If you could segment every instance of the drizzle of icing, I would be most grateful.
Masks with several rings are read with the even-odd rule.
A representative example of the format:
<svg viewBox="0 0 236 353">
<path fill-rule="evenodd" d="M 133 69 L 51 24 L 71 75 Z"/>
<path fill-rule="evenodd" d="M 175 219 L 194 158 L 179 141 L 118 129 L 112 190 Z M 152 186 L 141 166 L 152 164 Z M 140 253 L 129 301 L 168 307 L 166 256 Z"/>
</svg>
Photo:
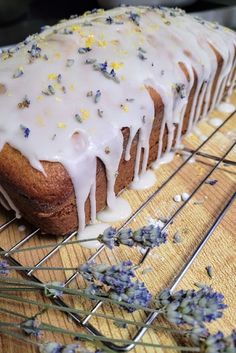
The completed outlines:
<svg viewBox="0 0 236 353">
<path fill-rule="evenodd" d="M 117 197 L 111 209 L 108 205 L 103 211 L 98 212 L 97 217 L 98 220 L 102 222 L 113 222 L 122 220 L 126 219 L 130 216 L 132 211 L 128 201 L 120 197 Z"/>
<path fill-rule="evenodd" d="M 43 32 L 28 38 L 14 49 L 2 53 L 0 57 L 1 92 L 0 97 L 0 150 L 6 142 L 21 152 L 29 161 L 32 166 L 45 174 L 40 161 L 60 162 L 67 170 L 73 183 L 76 197 L 80 231 L 85 228 L 85 201 L 89 196 L 91 205 L 91 221 L 95 223 L 96 203 L 95 193 L 96 187 L 96 162 L 99 157 L 105 166 L 107 179 L 107 210 L 98 214 L 98 219 L 116 220 L 117 216 L 127 218 L 131 208 L 115 197 L 114 186 L 123 149 L 122 127 L 130 127 L 130 133 L 125 155 L 127 161 L 130 157 L 130 149 L 135 135 L 139 134 L 135 164 L 134 184 L 146 174 L 149 151 L 149 141 L 155 111 L 153 102 L 147 88 L 151 87 L 158 92 L 164 105 L 164 114 L 161 125 L 156 165 L 162 155 L 164 130 L 168 130 L 167 146 L 163 161 L 168 157 L 173 144 L 177 123 L 176 147 L 180 144 L 183 122 L 188 100 L 194 81 L 194 72 L 197 76 L 197 85 L 191 108 L 188 130 L 207 114 L 222 98 L 226 86 L 231 93 L 235 80 L 235 50 L 236 40 L 235 33 L 222 27 L 192 17 L 177 9 L 138 7 L 122 7 L 105 12 L 98 11 L 92 14 L 62 22 L 52 27 L 47 26 Z M 216 56 L 212 46 L 222 55 L 223 63 L 214 94 L 211 100 L 212 87 L 217 67 Z M 23 68 L 23 74 L 14 79 L 14 75 L 19 68 Z M 25 96 L 30 103 L 25 104 Z M 204 100 L 204 110 L 200 110 Z M 111 19 L 108 27 L 107 18 Z"/>
<path fill-rule="evenodd" d="M 221 103 L 217 106 L 217 110 L 224 113 L 233 113 L 235 110 L 236 109 L 234 105 L 230 103 L 223 102 Z"/>
<path fill-rule="evenodd" d="M 161 156 L 159 160 L 156 160 L 156 161 L 152 163 L 151 168 L 155 170 L 157 170 L 161 165 L 169 163 L 173 161 L 175 154 L 175 152 L 173 151 L 169 151 L 171 152 L 165 153 Z"/>
<path fill-rule="evenodd" d="M 137 179 L 132 182 L 129 186 L 130 189 L 137 190 L 141 190 L 150 188 L 155 185 L 156 181 L 157 181 L 155 173 L 149 169 L 147 171 L 139 175 Z"/>
<path fill-rule="evenodd" d="M 219 127 L 223 122 L 222 119 L 215 117 L 216 118 L 212 118 L 208 120 L 208 123 L 213 126 L 215 127 Z"/>
<path fill-rule="evenodd" d="M 94 223 L 96 224 L 87 225 L 83 230 L 78 233 L 78 240 L 88 240 L 96 238 L 106 230 L 109 226 L 109 224 L 101 223 Z M 101 243 L 97 240 L 93 240 L 86 242 L 82 242 L 79 244 L 83 247 L 90 249 L 97 248 L 101 246 Z"/>
<path fill-rule="evenodd" d="M 2 206 L 8 210 L 10 209 L 14 211 L 15 213 L 16 218 L 20 219 L 21 217 L 20 211 L 18 209 L 14 204 L 10 197 L 8 195 L 4 188 L 0 185 L 0 202 Z"/>
</svg>

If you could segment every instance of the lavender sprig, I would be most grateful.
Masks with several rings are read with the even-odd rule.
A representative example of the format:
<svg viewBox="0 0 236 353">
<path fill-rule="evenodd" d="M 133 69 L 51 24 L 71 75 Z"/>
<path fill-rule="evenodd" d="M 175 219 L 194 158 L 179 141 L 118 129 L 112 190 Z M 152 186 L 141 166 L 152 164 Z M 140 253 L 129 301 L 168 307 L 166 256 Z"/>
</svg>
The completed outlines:
<svg viewBox="0 0 236 353">
<path fill-rule="evenodd" d="M 162 231 L 160 227 L 152 225 L 148 225 L 150 226 L 145 226 L 133 232 L 130 228 L 123 229 L 118 232 L 115 228 L 111 227 L 107 228 L 103 233 L 104 234 L 99 235 L 98 240 L 107 246 L 111 249 L 115 246 L 124 245 L 130 246 L 130 247 L 139 245 L 145 248 L 151 248 L 158 247 L 162 244 L 166 243 L 167 239 L 167 233 Z"/>
<path fill-rule="evenodd" d="M 33 335 L 38 338 L 41 337 L 42 333 L 39 326 L 40 326 L 40 322 L 38 321 L 36 317 L 32 317 L 34 318 L 30 318 L 24 321 L 20 324 L 21 328 L 25 334 L 29 335 Z"/>
<path fill-rule="evenodd" d="M 163 309 L 163 313 L 170 322 L 178 325 L 183 324 L 187 324 L 193 326 L 198 325 L 203 327 L 205 322 L 210 322 L 219 318 L 223 317 L 223 310 L 228 306 L 223 302 L 224 296 L 220 293 L 214 292 L 212 288 L 207 286 L 198 290 L 181 290 L 174 293 L 170 293 L 168 289 L 164 290 L 156 299 L 156 305 L 158 309 Z"/>
<path fill-rule="evenodd" d="M 3 260 L 4 261 L 0 261 L 0 276 L 4 276 L 4 277 L 8 276 L 10 272 L 9 267 L 9 263 L 8 265 L 7 261 Z"/>
</svg>

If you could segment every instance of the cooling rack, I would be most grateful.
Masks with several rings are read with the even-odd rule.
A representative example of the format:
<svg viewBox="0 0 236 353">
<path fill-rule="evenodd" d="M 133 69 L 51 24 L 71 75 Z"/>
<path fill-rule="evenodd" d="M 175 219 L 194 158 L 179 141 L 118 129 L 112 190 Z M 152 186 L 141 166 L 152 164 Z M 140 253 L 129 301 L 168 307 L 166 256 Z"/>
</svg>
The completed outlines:
<svg viewBox="0 0 236 353">
<path fill-rule="evenodd" d="M 184 155 L 184 160 L 180 159 L 180 163 L 168 176 L 164 178 L 156 188 L 150 192 L 146 198 L 141 200 L 140 204 L 128 219 L 119 227 L 118 231 L 125 227 L 135 223 L 138 218 L 142 215 L 142 223 L 146 211 L 150 204 L 155 204 L 158 196 L 167 188 L 190 162 L 195 158 L 195 163 L 207 166 L 207 172 L 199 178 L 190 175 L 190 180 L 198 179 L 194 186 L 189 194 L 189 198 L 180 204 L 175 205 L 173 212 L 164 222 L 163 231 L 168 229 L 173 223 L 185 210 L 187 206 L 191 203 L 204 186 L 207 180 L 212 177 L 215 172 L 235 174 L 236 161 L 234 152 L 236 143 L 236 138 L 231 139 L 229 144 L 223 149 L 219 146 L 218 154 L 214 153 L 209 145 L 212 141 L 222 130 L 227 131 L 227 124 L 236 124 L 236 111 L 224 118 L 221 125 L 214 129 L 204 141 L 197 146 L 196 144 L 191 145 L 187 142 L 179 152 Z M 158 315 L 156 312 L 149 314 L 143 313 L 143 318 L 145 327 L 138 328 L 133 334 L 129 344 L 124 345 L 120 345 L 109 342 L 104 334 L 95 325 L 91 323 L 93 316 L 104 304 L 101 300 L 95 304 L 91 302 L 89 313 L 85 316 L 79 315 L 71 312 L 66 314 L 72 318 L 75 323 L 84 328 L 92 335 L 99 337 L 104 340 L 104 345 L 117 352 L 127 352 L 134 348 L 142 338 Z M 173 292 L 189 269 L 225 215 L 232 205 L 236 197 L 235 179 L 233 179 L 231 190 L 226 196 L 220 210 L 218 210 L 217 215 L 207 227 L 205 226 L 203 236 L 193 250 L 189 251 L 188 257 L 180 270 L 175 274 L 174 278 L 169 279 L 167 286 Z M 50 242 L 53 239 L 55 243 L 53 247 L 48 251 L 31 266 L 27 270 L 22 268 L 19 272 L 27 278 L 41 284 L 46 284 L 45 279 L 47 275 L 44 270 L 44 280 L 40 279 L 39 273 L 42 266 L 59 252 L 76 239 L 76 231 L 61 239 L 61 238 L 50 238 Z M 17 260 L 14 255 L 22 249 L 31 241 L 42 243 L 47 238 L 40 234 L 40 229 L 34 229 L 22 238 L 19 234 L 11 239 L 11 246 L 1 246 L 0 251 L 5 252 L 5 256 L 11 265 L 16 266 L 23 266 L 21 261 Z M 154 250 L 149 249 L 142 252 L 142 256 L 135 256 L 137 270 L 144 265 Z M 63 280 L 63 287 L 69 287 L 72 283 L 76 285 L 79 274 L 77 269 Z M 87 252 L 88 257 L 82 262 L 97 260 L 104 251 L 107 251 L 103 244 L 94 253 Z M 0 225 L 0 232 L 8 231 L 17 221 L 16 217 L 12 216 Z M 50 299 L 56 304 L 62 307 L 68 308 L 71 306 L 63 299 L 56 296 Z M 215 192 L 215 188 L 211 188 L 211 193 Z"/>
</svg>

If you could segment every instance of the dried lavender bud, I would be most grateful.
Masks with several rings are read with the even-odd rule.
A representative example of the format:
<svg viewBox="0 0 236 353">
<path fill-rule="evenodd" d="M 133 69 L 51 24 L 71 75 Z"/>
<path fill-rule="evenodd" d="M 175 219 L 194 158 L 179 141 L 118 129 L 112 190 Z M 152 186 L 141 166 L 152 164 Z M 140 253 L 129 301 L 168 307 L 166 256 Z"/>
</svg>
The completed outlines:
<svg viewBox="0 0 236 353">
<path fill-rule="evenodd" d="M 209 334 L 207 338 L 204 339 L 199 342 L 200 348 L 200 352 L 205 353 L 235 353 L 236 351 L 236 330 L 233 330 L 231 334 L 232 335 L 230 335 L 226 337 L 224 335 L 221 331 L 219 331 L 215 334 Z"/>
<path fill-rule="evenodd" d="M 205 181 L 206 182 L 204 183 L 212 186 L 214 185 L 219 181 L 215 179 L 209 179 Z"/>
<path fill-rule="evenodd" d="M 139 15 L 136 13 L 130 12 L 129 15 L 129 19 L 134 22 L 138 27 L 139 25 L 140 19 L 140 15 Z"/>
<path fill-rule="evenodd" d="M 211 287 L 205 287 L 198 290 L 181 290 L 172 294 L 168 289 L 165 290 L 157 297 L 156 302 L 157 308 L 162 310 L 164 315 L 170 322 L 178 325 L 181 324 L 187 324 L 193 326 L 198 325 L 203 326 L 205 322 L 210 322 L 219 318 L 223 316 L 223 310 L 228 306 L 223 303 L 224 297 L 221 293 L 214 292 Z"/>
<path fill-rule="evenodd" d="M 160 227 L 152 225 L 148 225 L 150 226 L 145 226 L 133 232 L 131 228 L 125 228 L 118 232 L 116 229 L 111 227 L 105 230 L 105 232 L 98 237 L 98 240 L 106 245 L 110 248 L 112 248 L 115 246 L 124 245 L 132 247 L 132 246 L 137 245 L 144 247 L 148 247 L 152 248 L 157 247 L 163 244 L 167 241 L 167 233 L 161 231 Z"/>
<path fill-rule="evenodd" d="M 94 102 L 97 103 L 98 103 L 101 97 L 101 91 L 99 90 L 97 90 L 94 98 Z"/>
<path fill-rule="evenodd" d="M 86 263 L 81 266 L 79 270 L 82 276 L 86 279 L 90 281 L 97 280 L 106 285 L 111 287 L 113 289 L 118 293 L 122 293 L 128 288 L 132 285 L 132 278 L 135 276 L 132 267 L 133 266 L 131 261 L 125 261 L 116 265 L 110 266 L 103 264 L 99 265 L 95 263 Z"/>
<path fill-rule="evenodd" d="M 17 78 L 21 77 L 24 73 L 22 68 L 18 68 L 13 75 L 13 78 Z"/>
<path fill-rule="evenodd" d="M 78 49 L 78 53 L 80 54 L 84 54 L 92 50 L 90 47 L 86 47 L 82 48 L 82 47 Z"/>
<path fill-rule="evenodd" d="M 34 43 L 31 47 L 31 49 L 27 52 L 31 55 L 30 56 L 31 59 L 40 58 L 41 54 L 41 48 L 36 45 L 38 44 Z"/>
<path fill-rule="evenodd" d="M 210 278 L 213 278 L 213 269 L 211 265 L 208 265 L 206 268 L 207 273 Z"/>
<path fill-rule="evenodd" d="M 25 138 L 28 138 L 30 134 L 30 129 L 29 128 L 24 126 L 25 125 L 20 124 L 20 129 L 21 129 L 23 133 Z"/>
<path fill-rule="evenodd" d="M 18 108 L 20 109 L 29 108 L 30 104 L 30 101 L 26 95 L 23 100 L 21 101 L 23 102 L 18 103 Z"/>
<path fill-rule="evenodd" d="M 112 17 L 110 16 L 109 15 L 106 19 L 106 23 L 108 24 L 112 24 L 114 21 Z"/>
<path fill-rule="evenodd" d="M 56 94 L 55 93 L 55 91 L 52 85 L 48 85 L 47 89 L 42 91 L 43 94 L 48 96 Z"/>
<path fill-rule="evenodd" d="M 63 295 L 63 283 L 61 282 L 54 281 L 56 282 L 51 282 L 46 284 L 44 288 L 44 294 L 48 297 L 54 296 L 59 297 L 60 297 Z M 49 286 L 61 287 L 62 289 L 50 288 L 46 287 Z"/>
<path fill-rule="evenodd" d="M 8 276 L 10 272 L 9 267 L 9 263 L 8 265 L 7 261 L 3 260 L 4 261 L 0 261 L 0 276 Z"/>
<path fill-rule="evenodd" d="M 128 324 L 126 322 L 122 322 L 116 321 L 112 323 L 114 324 L 114 325 L 119 328 L 126 329 L 128 328 Z"/>
<path fill-rule="evenodd" d="M 148 290 L 145 286 L 143 282 L 136 281 L 124 291 L 120 293 L 118 293 L 115 291 L 111 290 L 109 293 L 109 297 L 117 301 L 121 301 L 125 303 L 135 305 L 133 306 L 138 306 L 147 307 L 149 304 L 152 298 L 152 296 Z M 130 313 L 136 311 L 135 307 L 131 307 L 123 306 L 125 310 L 126 310 Z"/>
<path fill-rule="evenodd" d="M 39 327 L 40 325 L 39 321 L 35 318 L 37 317 L 33 317 L 26 320 L 21 323 L 20 326 L 24 333 L 28 335 L 33 335 L 38 338 L 42 335 L 42 332 Z"/>
<path fill-rule="evenodd" d="M 93 353 L 85 349 L 78 344 L 73 344 L 63 345 L 59 343 L 55 342 L 50 342 L 41 344 L 39 349 L 40 353 Z"/>
</svg>

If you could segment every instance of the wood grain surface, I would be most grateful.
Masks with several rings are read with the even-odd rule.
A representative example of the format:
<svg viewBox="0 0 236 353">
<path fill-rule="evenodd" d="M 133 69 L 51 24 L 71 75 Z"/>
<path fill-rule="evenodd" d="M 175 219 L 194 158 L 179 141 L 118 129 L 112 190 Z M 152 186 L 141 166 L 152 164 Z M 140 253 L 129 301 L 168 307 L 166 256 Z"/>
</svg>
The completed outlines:
<svg viewBox="0 0 236 353">
<path fill-rule="evenodd" d="M 169 240 L 167 244 L 151 251 L 146 261 L 137 272 L 138 277 L 145 282 L 150 291 L 154 294 L 169 285 L 196 247 L 236 189 L 236 167 L 221 164 L 209 178 L 218 180 L 214 186 L 205 184 L 199 189 L 190 201 L 175 218 L 173 224 L 168 227 Z M 224 293 L 228 307 L 223 318 L 210 325 L 211 332 L 221 329 L 227 334 L 236 326 L 236 303 L 235 299 L 236 277 L 236 244 L 235 240 L 236 218 L 236 202 L 235 202 L 177 288 L 193 288 L 196 282 L 202 282 L 212 286 L 217 290 Z M 174 196 L 183 192 L 191 194 L 198 185 L 211 170 L 216 162 L 208 158 L 197 157 L 195 162 L 186 164 L 181 170 L 133 220 L 129 226 L 135 229 L 147 223 L 150 218 L 170 218 L 182 204 L 173 201 Z M 183 158 L 177 154 L 172 162 L 162 166 L 156 171 L 157 177 L 157 184 L 149 190 L 139 192 L 131 190 L 126 190 L 123 195 L 131 204 L 133 211 L 140 207 L 155 190 L 183 163 Z M 200 151 L 222 157 L 236 139 L 236 113 L 228 121 L 206 144 Z M 88 250 L 76 244 L 63 247 L 46 262 L 44 266 L 76 267 L 84 262 L 96 250 Z M 111 251 L 107 249 L 99 255 L 97 262 L 115 263 L 122 260 L 131 259 L 135 264 L 141 259 L 142 255 L 139 249 L 122 246 Z M 90 322 L 107 337 L 130 339 L 136 331 L 136 327 L 131 325 L 126 329 L 118 329 L 111 320 L 95 317 Z M 0 353 L 31 353 L 39 351 L 37 347 L 5 335 L 0 335 Z M 29 225 L 23 232 L 19 230 L 19 226 L 25 222 L 19 220 L 5 230 L 0 233 L 0 246 L 7 250 L 31 231 Z M 66 314 L 53 310 L 48 310 L 41 317 L 41 321 L 77 332 L 85 332 L 68 318 Z M 170 345 L 180 344 L 179 338 L 174 335 L 160 331 L 156 332 L 150 329 L 143 338 L 142 342 Z M 22 304 L 16 301 L 0 299 L 0 307 L 29 316 L 34 315 L 40 308 L 36 305 Z M 134 314 L 128 314 L 123 310 L 103 304 L 97 312 L 118 317 L 143 321 L 146 315 L 139 311 Z M 49 250 L 43 249 L 30 252 L 26 251 L 15 255 L 16 259 L 26 266 L 34 266 Z M 59 281 L 63 282 L 71 275 L 72 271 L 38 271 L 34 274 L 44 282 Z M 34 237 L 23 247 L 58 242 L 62 239 L 43 235 Z M 94 304 L 78 297 L 65 297 L 66 301 L 76 308 L 90 310 Z M 50 302 L 40 291 L 10 293 L 25 298 L 40 302 Z M 60 334 L 44 333 L 43 341 L 55 340 L 62 343 L 73 343 L 73 336 Z M 184 144 L 190 148 L 197 148 L 202 142 L 197 134 L 192 134 L 185 139 Z M 138 345 L 132 352 L 140 353 L 163 352 L 176 351 L 170 349 L 146 348 Z M 202 121 L 198 126 L 205 136 L 209 136 L 216 128 L 206 121 Z M 0 321 L 18 323 L 22 319 L 6 314 L 0 314 Z M 84 283 L 78 275 L 76 280 L 69 284 L 71 288 L 84 287 Z M 12 216 L 0 209 L 0 225 Z M 210 117 L 218 117 L 224 120 L 230 115 L 214 111 Z M 178 230 L 183 241 L 179 244 L 175 244 L 172 239 Z M 236 162 L 236 149 L 234 148 L 226 158 Z M 206 268 L 210 264 L 213 269 L 213 279 L 207 275 Z M 155 320 L 155 325 L 168 325 L 162 318 Z M 236 104 L 236 92 L 230 101 Z M 16 273 L 12 273 L 11 277 L 21 277 Z"/>
</svg>

